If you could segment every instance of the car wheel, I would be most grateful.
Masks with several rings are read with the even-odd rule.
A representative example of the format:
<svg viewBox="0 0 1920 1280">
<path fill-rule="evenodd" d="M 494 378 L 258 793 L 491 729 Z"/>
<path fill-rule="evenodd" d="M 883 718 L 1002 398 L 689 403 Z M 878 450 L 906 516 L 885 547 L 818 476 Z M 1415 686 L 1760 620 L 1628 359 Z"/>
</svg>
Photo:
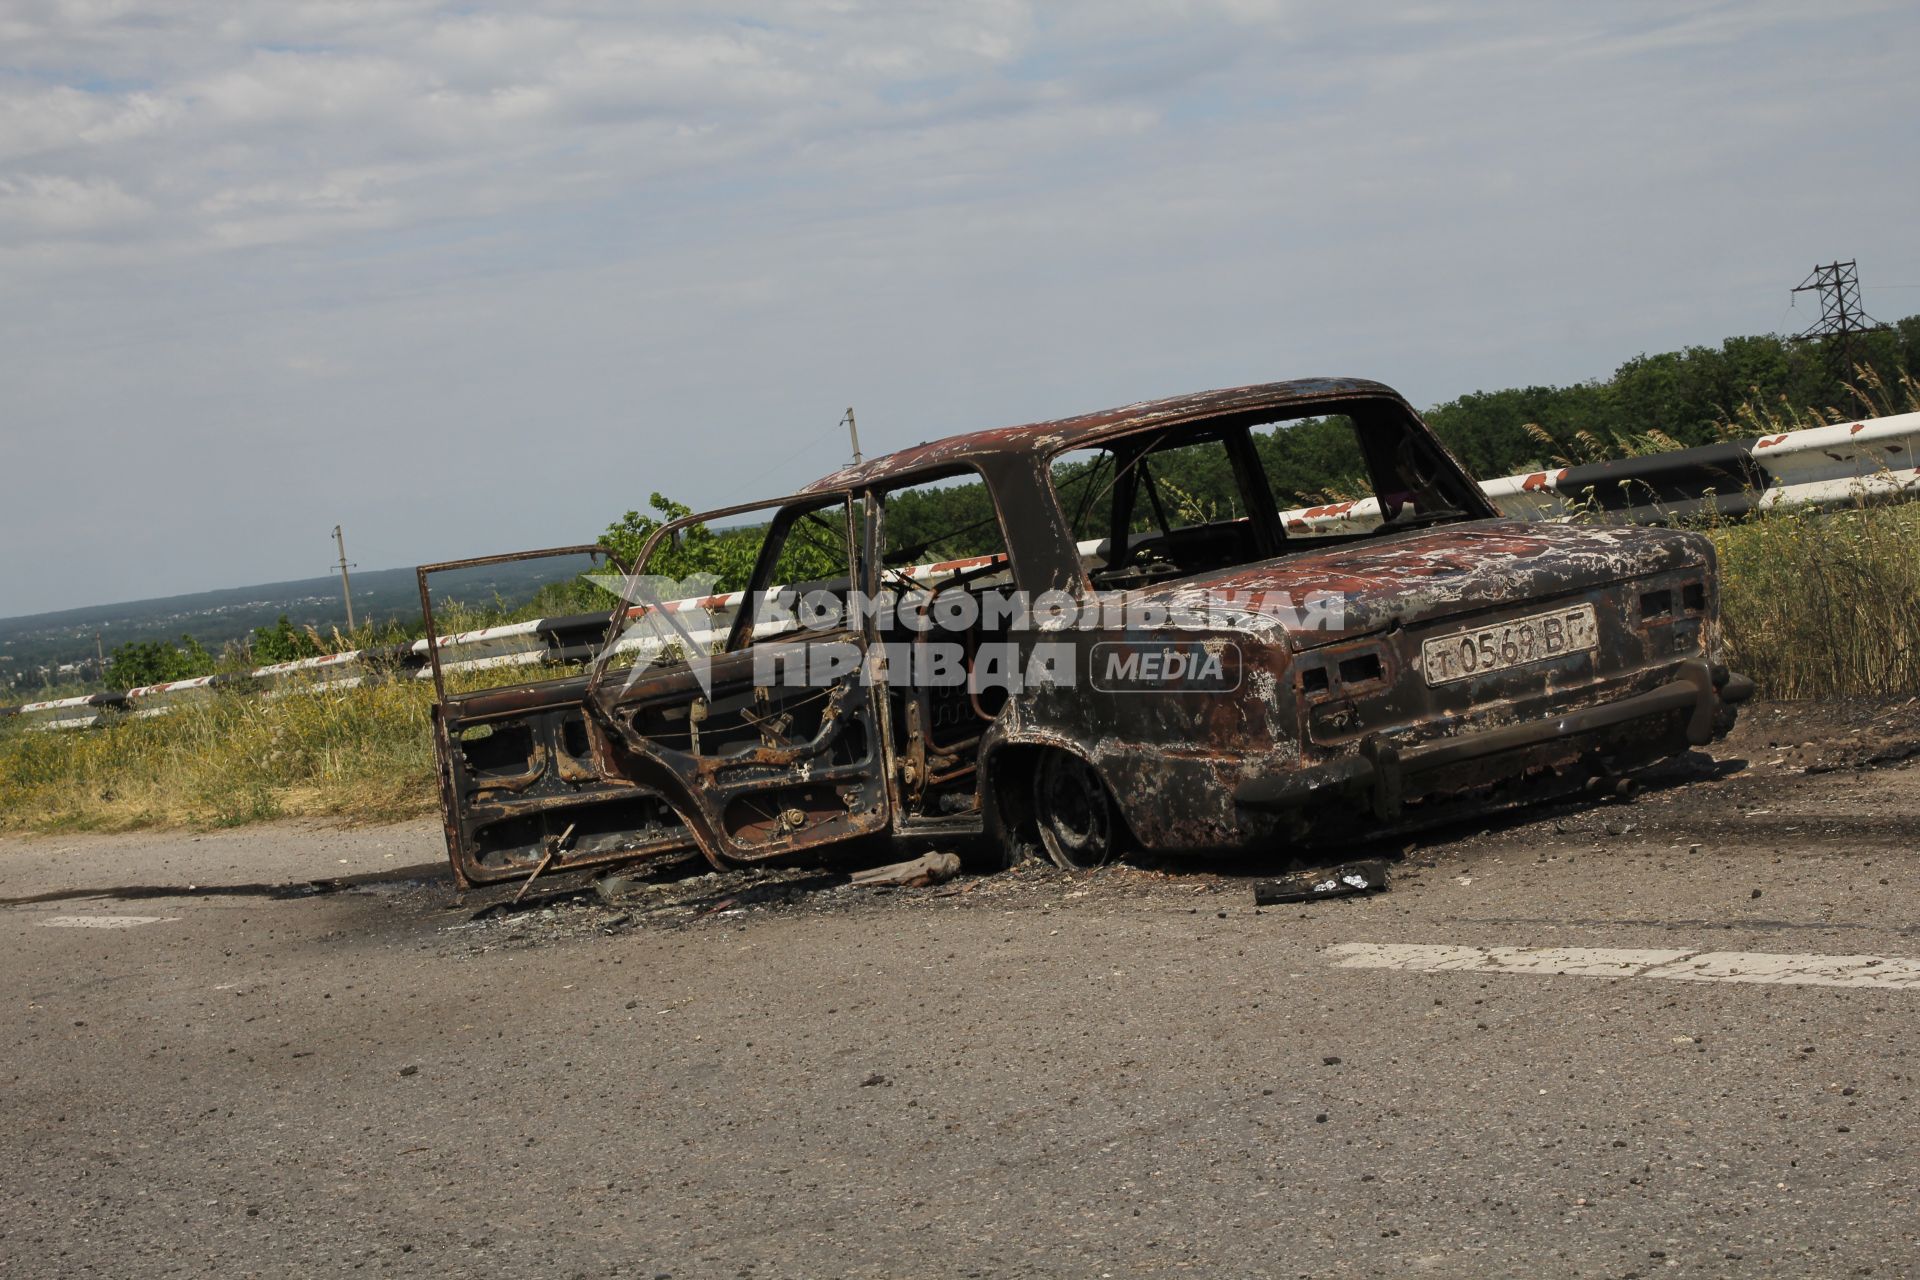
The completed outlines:
<svg viewBox="0 0 1920 1280">
<path fill-rule="evenodd" d="M 1033 779 L 1033 814 L 1041 842 L 1052 861 L 1065 870 L 1082 871 L 1102 866 L 1114 857 L 1118 844 L 1118 824 L 1109 795 L 1097 772 L 1083 759 L 1063 751 L 1048 751 L 1041 757 Z"/>
</svg>

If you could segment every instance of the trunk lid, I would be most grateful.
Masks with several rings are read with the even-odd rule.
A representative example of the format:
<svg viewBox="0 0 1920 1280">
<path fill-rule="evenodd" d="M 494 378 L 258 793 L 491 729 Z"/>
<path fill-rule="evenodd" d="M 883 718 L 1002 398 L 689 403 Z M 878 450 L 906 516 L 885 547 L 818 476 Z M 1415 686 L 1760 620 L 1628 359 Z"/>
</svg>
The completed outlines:
<svg viewBox="0 0 1920 1280">
<path fill-rule="evenodd" d="M 1415 627 L 1442 619 L 1532 602 L 1545 602 L 1607 584 L 1706 563 L 1712 552 L 1702 535 L 1667 529 L 1532 523 L 1486 519 L 1300 553 L 1132 593 L 1129 601 L 1178 608 L 1199 606 L 1223 596 L 1244 599 L 1284 592 L 1296 609 L 1305 609 L 1313 593 L 1331 593 L 1339 605 L 1306 628 L 1286 628 L 1286 642 L 1298 652 L 1398 626 Z"/>
</svg>

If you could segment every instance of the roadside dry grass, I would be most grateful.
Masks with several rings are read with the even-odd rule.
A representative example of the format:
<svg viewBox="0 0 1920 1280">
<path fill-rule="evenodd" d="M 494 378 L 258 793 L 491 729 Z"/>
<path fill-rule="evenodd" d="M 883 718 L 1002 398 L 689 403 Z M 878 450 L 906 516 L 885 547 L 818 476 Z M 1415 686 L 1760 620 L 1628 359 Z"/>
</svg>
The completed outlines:
<svg viewBox="0 0 1920 1280">
<path fill-rule="evenodd" d="M 1884 695 L 1920 691 L 1920 503 L 1819 514 L 1806 510 L 1776 510 L 1744 523 L 1710 529 L 1720 557 L 1722 623 L 1731 665 L 1754 678 L 1763 696 L 1786 699 Z"/>
<path fill-rule="evenodd" d="M 1742 523 L 1709 525 L 1720 556 L 1723 625 L 1732 664 L 1753 677 L 1764 696 L 1787 699 L 1903 694 L 1920 690 L 1920 504 L 1898 504 L 1821 513 L 1804 508 L 1774 508 Z M 1920 412 L 1920 381 L 1905 371 L 1888 380 L 1862 365 L 1849 385 L 1853 404 L 1819 409 L 1748 399 L 1720 427 L 1724 439 L 1765 435 L 1847 421 L 1852 414 L 1883 417 Z"/>
<path fill-rule="evenodd" d="M 120 719 L 95 730 L 47 733 L 13 726 L 0 733 L 0 830 L 128 830 L 146 827 L 221 827 L 274 818 L 312 816 L 378 822 L 420 814 L 434 805 L 434 775 L 429 727 L 432 687 L 408 682 L 337 690 L 299 692 L 273 698 L 230 693 L 189 701 L 163 717 Z"/>
</svg>

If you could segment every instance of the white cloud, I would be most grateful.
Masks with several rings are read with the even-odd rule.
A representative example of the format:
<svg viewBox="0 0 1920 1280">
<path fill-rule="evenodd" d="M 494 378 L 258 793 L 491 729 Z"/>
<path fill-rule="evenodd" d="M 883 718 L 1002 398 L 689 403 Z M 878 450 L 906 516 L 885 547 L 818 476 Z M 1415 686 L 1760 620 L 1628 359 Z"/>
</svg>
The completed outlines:
<svg viewBox="0 0 1920 1280">
<path fill-rule="evenodd" d="M 21 239 L 30 240 L 39 236 L 60 239 L 93 235 L 132 223 L 148 212 L 145 202 L 121 189 L 112 179 L 104 177 L 72 178 L 57 174 L 27 174 L 0 176 L 0 223 Z"/>
<path fill-rule="evenodd" d="M 423 6 L 296 3 L 255 9 L 179 8 L 158 19 L 125 5 L 39 4 L 16 14 L 5 33 L 23 52 L 0 87 L 10 108 L 0 132 L 0 157 L 37 164 L 47 182 L 123 187 L 148 213 L 156 244 L 222 246 L 253 241 L 277 194 L 282 227 L 311 236 L 504 207 L 497 171 L 531 164 L 509 205 L 536 204 L 608 172 L 610 155 L 623 177 L 728 163 L 757 150 L 807 146 L 838 131 L 880 127 L 901 104 L 887 97 L 894 86 L 989 71 L 1024 47 L 1034 26 L 1023 4 L 903 5 L 874 12 L 848 5 L 771 3 L 750 7 L 746 20 L 714 22 L 697 7 L 607 13 L 591 6 L 557 7 L 539 15 Z M 63 229 L 38 218 L 43 235 L 59 236 Z M 375 206 L 393 216 L 369 220 Z"/>
</svg>

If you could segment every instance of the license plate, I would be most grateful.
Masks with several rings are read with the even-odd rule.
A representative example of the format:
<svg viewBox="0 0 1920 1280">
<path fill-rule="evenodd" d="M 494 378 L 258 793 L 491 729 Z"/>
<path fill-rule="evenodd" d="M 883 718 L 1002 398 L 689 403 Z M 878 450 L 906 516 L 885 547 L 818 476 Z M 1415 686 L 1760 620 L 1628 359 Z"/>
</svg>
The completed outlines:
<svg viewBox="0 0 1920 1280">
<path fill-rule="evenodd" d="M 1594 606 L 1583 604 L 1424 640 L 1422 650 L 1422 665 L 1427 684 L 1436 685 L 1491 673 L 1598 648 Z"/>
</svg>

